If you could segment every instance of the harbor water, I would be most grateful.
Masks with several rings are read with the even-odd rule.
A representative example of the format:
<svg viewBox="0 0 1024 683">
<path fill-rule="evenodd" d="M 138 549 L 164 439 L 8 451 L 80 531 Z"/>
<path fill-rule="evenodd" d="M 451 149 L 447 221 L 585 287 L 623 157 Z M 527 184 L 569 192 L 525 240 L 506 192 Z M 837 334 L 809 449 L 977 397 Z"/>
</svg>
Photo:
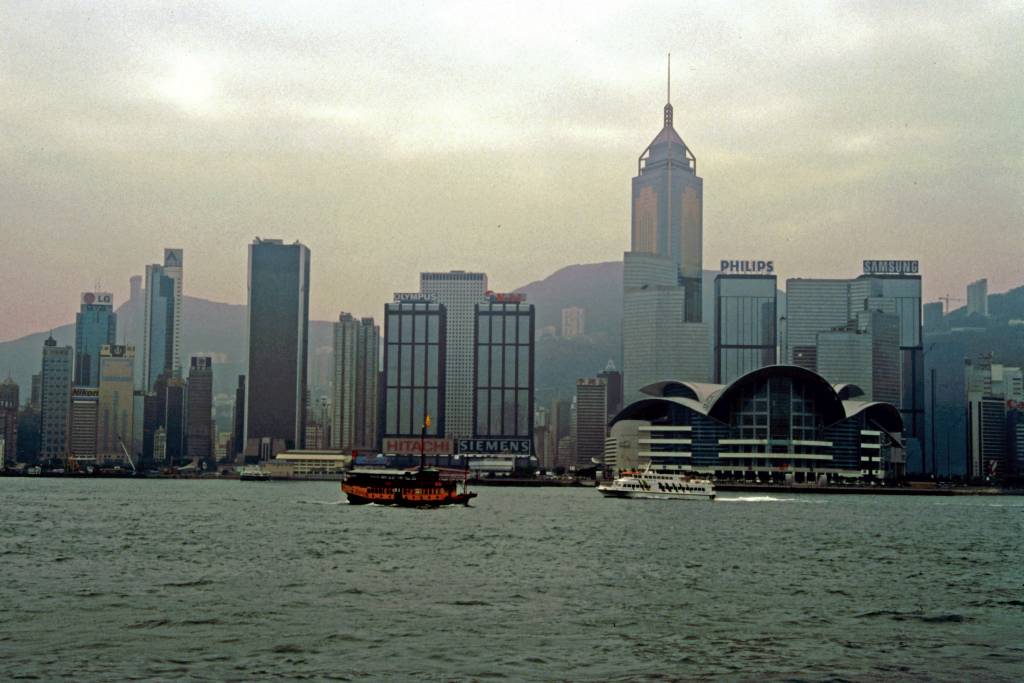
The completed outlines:
<svg viewBox="0 0 1024 683">
<path fill-rule="evenodd" d="M 226 481 L 0 478 L 0 679 L 171 680 L 190 678 L 257 680 L 273 678 L 340 679 L 674 680 L 699 678 L 821 680 L 917 679 L 922 680 L 1020 680 L 1024 675 L 1024 498 L 721 494 L 716 502 L 606 500 L 590 489 L 481 488 L 472 506 L 430 510 L 347 505 L 333 482 L 269 483 Z"/>
</svg>

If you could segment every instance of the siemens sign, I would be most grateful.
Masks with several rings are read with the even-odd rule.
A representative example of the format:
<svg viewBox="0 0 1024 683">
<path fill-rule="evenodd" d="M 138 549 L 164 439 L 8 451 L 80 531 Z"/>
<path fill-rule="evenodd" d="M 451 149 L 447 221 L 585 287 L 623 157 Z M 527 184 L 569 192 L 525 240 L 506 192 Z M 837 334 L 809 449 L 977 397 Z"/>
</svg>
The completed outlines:
<svg viewBox="0 0 1024 683">
<path fill-rule="evenodd" d="M 720 260 L 720 269 L 722 273 L 753 274 L 774 274 L 774 262 L 762 260 Z"/>
<path fill-rule="evenodd" d="M 915 260 L 863 260 L 863 273 L 867 275 L 875 275 L 892 274 L 901 275 L 910 274 L 912 275 L 919 274 L 919 261 Z"/>
<path fill-rule="evenodd" d="M 462 439 L 458 441 L 458 453 L 477 454 L 499 454 L 504 453 L 529 455 L 532 451 L 532 439 L 528 438 L 498 439 L 481 438 L 477 439 Z"/>
</svg>

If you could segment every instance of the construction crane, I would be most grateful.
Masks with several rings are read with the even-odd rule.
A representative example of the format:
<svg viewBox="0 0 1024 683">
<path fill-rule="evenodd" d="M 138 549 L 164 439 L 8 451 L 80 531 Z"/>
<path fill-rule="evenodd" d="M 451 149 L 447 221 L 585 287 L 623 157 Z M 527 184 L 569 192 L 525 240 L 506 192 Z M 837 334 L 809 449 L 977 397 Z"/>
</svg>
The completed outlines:
<svg viewBox="0 0 1024 683">
<path fill-rule="evenodd" d="M 948 314 L 950 310 L 950 301 L 960 302 L 964 302 L 964 299 L 952 297 L 947 293 L 944 297 L 937 297 L 937 300 L 945 302 L 945 313 L 943 314 Z"/>
</svg>

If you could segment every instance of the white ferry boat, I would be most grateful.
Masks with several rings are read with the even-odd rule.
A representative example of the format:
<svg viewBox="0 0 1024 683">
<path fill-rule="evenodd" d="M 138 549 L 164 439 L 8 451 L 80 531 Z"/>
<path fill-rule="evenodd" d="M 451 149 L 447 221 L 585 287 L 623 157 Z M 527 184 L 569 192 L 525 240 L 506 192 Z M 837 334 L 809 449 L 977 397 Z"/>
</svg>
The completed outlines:
<svg viewBox="0 0 1024 683">
<path fill-rule="evenodd" d="M 708 480 L 691 478 L 680 474 L 661 473 L 652 470 L 649 465 L 644 470 L 636 472 L 624 472 L 610 484 L 601 485 L 596 488 L 603 496 L 623 498 L 665 499 L 715 499 L 714 485 Z"/>
</svg>

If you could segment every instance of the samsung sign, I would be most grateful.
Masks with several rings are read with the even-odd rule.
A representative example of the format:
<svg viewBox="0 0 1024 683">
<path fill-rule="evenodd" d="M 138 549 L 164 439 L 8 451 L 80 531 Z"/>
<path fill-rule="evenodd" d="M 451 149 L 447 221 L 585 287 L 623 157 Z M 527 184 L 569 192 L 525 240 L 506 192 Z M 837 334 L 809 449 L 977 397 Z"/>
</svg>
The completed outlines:
<svg viewBox="0 0 1024 683">
<path fill-rule="evenodd" d="M 774 274 L 774 262 L 763 260 L 720 260 L 720 269 L 722 273 L 753 274 Z"/>
<path fill-rule="evenodd" d="M 892 274 L 904 275 L 905 274 L 919 274 L 919 261 L 915 260 L 863 260 L 863 273 L 869 275 Z"/>
<path fill-rule="evenodd" d="M 504 453 L 530 455 L 532 450 L 532 439 L 528 438 L 512 439 L 462 439 L 458 441 L 458 453 L 481 454 L 499 454 Z"/>
</svg>

